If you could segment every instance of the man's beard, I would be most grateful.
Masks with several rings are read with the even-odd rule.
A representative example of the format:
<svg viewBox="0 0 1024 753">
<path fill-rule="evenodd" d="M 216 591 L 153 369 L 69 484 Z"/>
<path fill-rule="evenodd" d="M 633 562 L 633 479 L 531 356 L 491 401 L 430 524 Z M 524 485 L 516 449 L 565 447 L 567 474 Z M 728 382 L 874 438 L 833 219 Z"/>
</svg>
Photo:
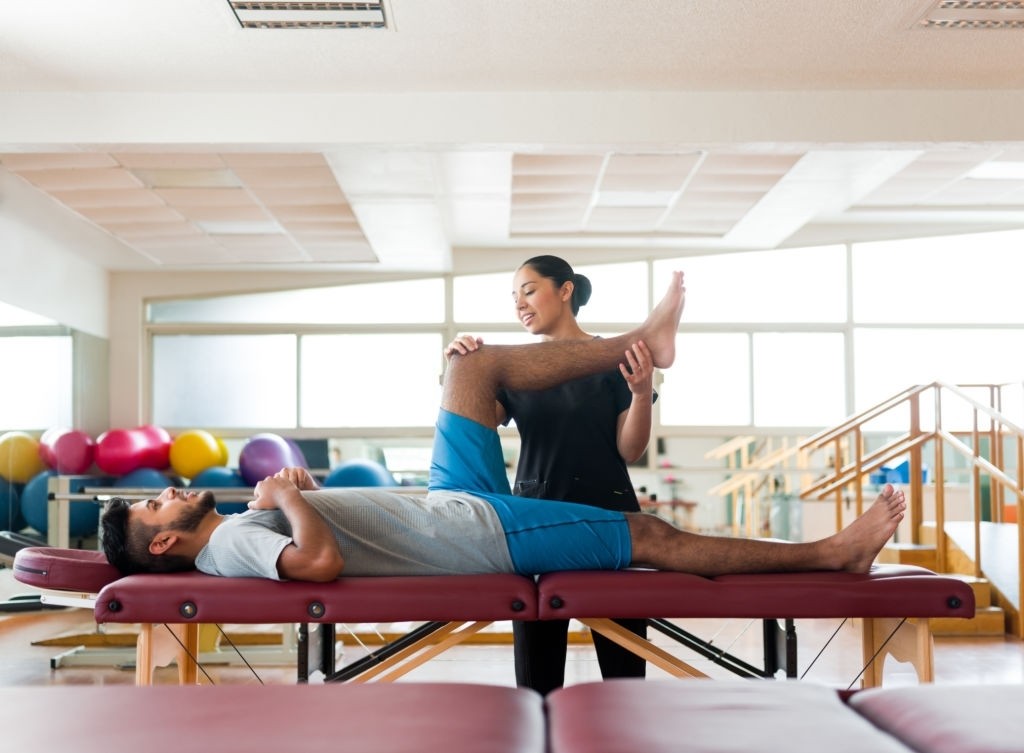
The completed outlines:
<svg viewBox="0 0 1024 753">
<path fill-rule="evenodd" d="M 179 530 L 185 532 L 193 532 L 197 530 L 200 524 L 210 511 L 215 509 L 215 499 L 212 492 L 205 490 L 200 492 L 196 503 L 183 510 L 169 527 L 172 530 Z"/>
</svg>

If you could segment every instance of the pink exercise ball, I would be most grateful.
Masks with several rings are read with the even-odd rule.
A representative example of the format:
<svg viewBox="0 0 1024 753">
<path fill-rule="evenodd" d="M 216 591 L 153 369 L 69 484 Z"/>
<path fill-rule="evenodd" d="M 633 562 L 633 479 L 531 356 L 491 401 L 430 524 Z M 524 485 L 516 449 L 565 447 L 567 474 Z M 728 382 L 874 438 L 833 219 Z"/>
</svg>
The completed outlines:
<svg viewBox="0 0 1024 753">
<path fill-rule="evenodd" d="M 69 430 L 59 435 L 54 441 L 51 450 L 55 461 L 51 467 L 60 474 L 82 474 L 89 470 L 95 459 L 96 442 L 87 433 L 77 430 Z"/>
<path fill-rule="evenodd" d="M 39 438 L 39 457 L 48 468 L 55 468 L 56 464 L 56 458 L 53 452 L 53 445 L 58 437 L 70 430 L 64 427 L 47 429 Z"/>
</svg>

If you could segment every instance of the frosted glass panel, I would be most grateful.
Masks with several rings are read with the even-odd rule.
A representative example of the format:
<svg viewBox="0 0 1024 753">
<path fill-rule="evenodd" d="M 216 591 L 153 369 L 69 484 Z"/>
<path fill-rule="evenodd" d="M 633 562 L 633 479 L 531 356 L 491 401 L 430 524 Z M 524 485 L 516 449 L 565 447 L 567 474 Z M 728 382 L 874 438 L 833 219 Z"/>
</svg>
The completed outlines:
<svg viewBox="0 0 1024 753">
<path fill-rule="evenodd" d="M 491 274 L 463 276 L 453 278 L 453 319 L 458 322 L 506 323 L 516 319 L 511 295 L 513 274 L 509 272 Z"/>
<path fill-rule="evenodd" d="M 307 336 L 302 339 L 301 389 L 302 393 L 301 424 L 306 427 L 355 427 L 432 426 L 436 421 L 441 391 L 439 380 L 443 362 L 442 341 L 440 335 L 418 334 L 375 334 L 371 335 L 325 335 Z"/>
<path fill-rule="evenodd" d="M 1020 355 L 1024 350 L 1024 329 L 955 329 L 951 330 L 857 329 L 854 334 L 855 366 L 855 400 L 858 412 L 915 385 L 941 381 L 956 384 L 1000 384 L 1024 381 L 1024 364 Z"/>
<path fill-rule="evenodd" d="M 587 321 L 600 322 L 626 322 L 637 323 L 645 319 L 651 307 L 648 296 L 647 265 L 642 263 L 584 266 L 573 267 L 576 272 L 587 276 L 592 284 L 592 295 L 588 304 L 580 309 L 578 318 L 585 329 Z"/>
<path fill-rule="evenodd" d="M 10 430 L 32 431 L 71 425 L 72 415 L 72 339 L 65 336 L 47 337 L 0 337 L 0 377 L 0 432 Z"/>
<path fill-rule="evenodd" d="M 369 324 L 373 323 L 440 322 L 444 320 L 444 284 L 441 278 L 420 280 L 352 285 L 153 303 L 149 307 L 149 321 L 156 322 L 285 323 Z"/>
<path fill-rule="evenodd" d="M 654 298 L 659 300 L 667 287 L 672 270 L 684 271 L 688 297 L 682 323 L 692 322 L 841 322 L 846 320 L 846 267 L 844 246 L 826 246 L 822 247 L 697 256 L 654 262 Z"/>
<path fill-rule="evenodd" d="M 153 392 L 154 422 L 161 426 L 203 428 L 294 427 L 296 423 L 296 338 L 292 335 L 181 335 L 153 337 Z"/>
<path fill-rule="evenodd" d="M 1021 303 L 1020 283 L 1024 273 L 1024 231 L 1005 232 L 858 244 L 853 245 L 854 320 L 860 322 L 961 323 L 1024 323 L 1024 307 Z"/>
<path fill-rule="evenodd" d="M 674 365 L 663 373 L 664 381 L 658 386 L 661 421 L 667 425 L 711 426 L 716 425 L 749 425 L 751 421 L 750 402 L 750 381 L 749 338 L 747 334 L 732 333 L 728 334 L 682 334 L 677 337 L 677 357 Z"/>
<path fill-rule="evenodd" d="M 754 423 L 758 426 L 784 426 L 823 427 L 837 423 L 846 417 L 844 390 L 845 379 L 843 337 L 838 334 L 762 333 L 754 335 Z"/>
</svg>

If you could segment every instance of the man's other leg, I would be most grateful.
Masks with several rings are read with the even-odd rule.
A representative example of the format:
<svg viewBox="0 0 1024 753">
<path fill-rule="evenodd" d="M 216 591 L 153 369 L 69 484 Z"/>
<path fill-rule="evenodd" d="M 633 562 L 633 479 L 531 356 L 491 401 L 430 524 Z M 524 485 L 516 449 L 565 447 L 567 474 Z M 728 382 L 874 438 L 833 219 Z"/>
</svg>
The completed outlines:
<svg viewBox="0 0 1024 753">
<path fill-rule="evenodd" d="M 903 492 L 887 484 L 873 503 L 862 515 L 836 534 L 814 542 L 795 543 L 700 535 L 676 528 L 659 517 L 644 513 L 627 513 L 632 551 L 632 565 L 706 576 L 734 573 L 782 572 L 821 570 L 839 570 L 866 573 L 880 550 L 891 537 L 904 516 L 906 504 Z"/>
</svg>

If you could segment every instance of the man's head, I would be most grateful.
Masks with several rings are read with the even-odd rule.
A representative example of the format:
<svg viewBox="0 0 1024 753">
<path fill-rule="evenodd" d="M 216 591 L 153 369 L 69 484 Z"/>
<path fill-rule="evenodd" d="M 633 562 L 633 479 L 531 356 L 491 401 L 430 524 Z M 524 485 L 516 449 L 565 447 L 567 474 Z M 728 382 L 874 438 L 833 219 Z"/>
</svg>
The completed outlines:
<svg viewBox="0 0 1024 753">
<path fill-rule="evenodd" d="M 100 518 L 102 546 L 108 560 L 124 574 L 144 572 L 174 572 L 194 569 L 195 552 L 206 542 L 201 532 L 205 529 L 204 522 L 217 516 L 214 496 L 210 491 L 192 492 L 168 487 L 157 498 L 134 502 L 118 497 L 112 498 L 105 506 Z"/>
</svg>

